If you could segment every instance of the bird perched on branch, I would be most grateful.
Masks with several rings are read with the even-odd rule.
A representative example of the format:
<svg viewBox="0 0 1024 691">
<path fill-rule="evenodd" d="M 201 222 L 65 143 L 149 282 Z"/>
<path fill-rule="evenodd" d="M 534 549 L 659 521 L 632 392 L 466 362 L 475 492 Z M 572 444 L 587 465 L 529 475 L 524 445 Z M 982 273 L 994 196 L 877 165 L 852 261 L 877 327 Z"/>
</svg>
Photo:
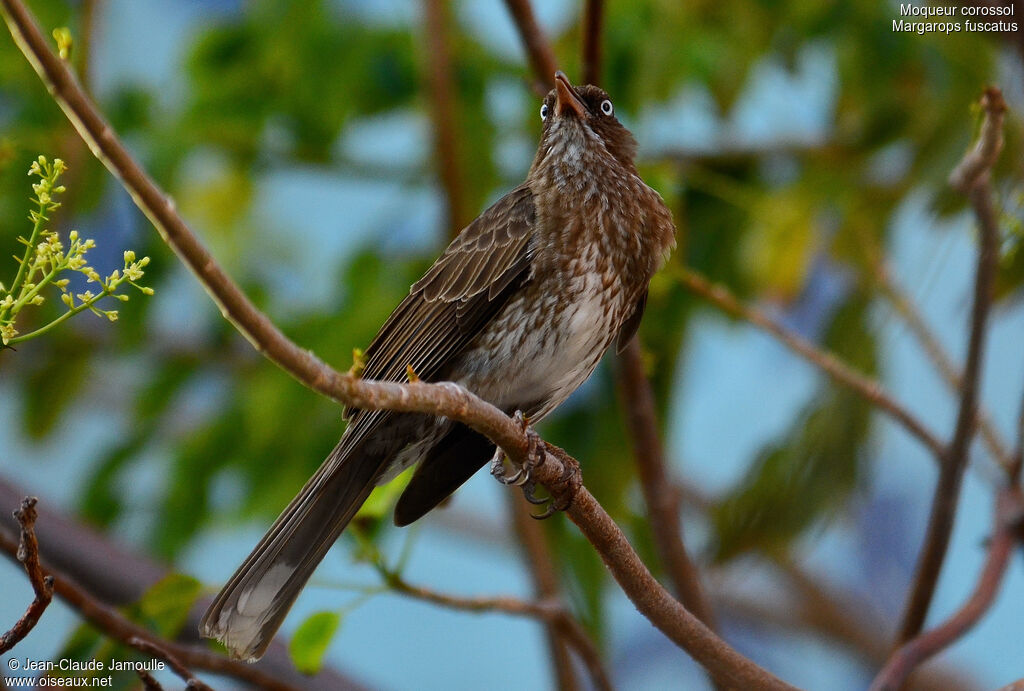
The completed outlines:
<svg viewBox="0 0 1024 691">
<path fill-rule="evenodd" d="M 455 238 L 390 316 L 366 351 L 363 378 L 403 382 L 411 371 L 425 381 L 455 381 L 509 414 L 521 412 L 532 423 L 544 418 L 586 380 L 616 338 L 620 349 L 632 338 L 643 314 L 649 281 L 674 245 L 675 225 L 661 197 L 641 180 L 634 165 L 636 141 L 617 119 L 609 95 L 594 85 L 574 87 L 563 72 L 556 72 L 554 88 L 541 105 L 543 136 L 525 182 L 494 203 Z M 221 640 L 236 658 L 259 659 L 315 568 L 374 488 L 415 464 L 416 468 L 394 511 L 395 524 L 408 525 L 436 507 L 494 456 L 499 476 L 501 458 L 490 440 L 458 422 L 422 414 L 347 409 L 349 424 L 339 443 L 224 587 L 201 621 L 201 634 Z"/>
</svg>

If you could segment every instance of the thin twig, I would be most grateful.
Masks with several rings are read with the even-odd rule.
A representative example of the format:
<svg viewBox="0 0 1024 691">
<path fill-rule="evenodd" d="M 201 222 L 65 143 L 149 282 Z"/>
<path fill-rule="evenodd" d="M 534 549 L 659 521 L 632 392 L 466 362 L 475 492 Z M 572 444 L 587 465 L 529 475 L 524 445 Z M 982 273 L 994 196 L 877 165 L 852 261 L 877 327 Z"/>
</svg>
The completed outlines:
<svg viewBox="0 0 1024 691">
<path fill-rule="evenodd" d="M 886 413 L 926 446 L 937 458 L 945 454 L 945 445 L 920 421 L 892 397 L 879 382 L 855 370 L 831 352 L 819 348 L 790 330 L 758 308 L 743 303 L 722 285 L 713 283 L 698 272 L 688 267 L 676 267 L 675 274 L 682 284 L 693 293 L 707 300 L 723 311 L 740 318 L 769 333 L 797 354 L 826 373 L 837 383 L 847 387 L 870 402 L 875 407 Z"/>
<path fill-rule="evenodd" d="M 53 577 L 44 573 L 40 565 L 38 550 L 38 542 L 34 530 L 34 526 L 37 515 L 35 507 L 37 502 L 36 497 L 26 497 L 22 500 L 20 508 L 12 512 L 20 525 L 20 538 L 16 551 L 16 558 L 23 566 L 29 578 L 35 596 L 25 613 L 11 629 L 0 636 L 0 654 L 10 650 L 28 635 L 52 600 L 53 592 Z"/>
<path fill-rule="evenodd" d="M 447 219 L 449 236 L 453 237 L 471 220 L 464 193 L 464 176 L 461 170 L 458 133 L 459 125 L 456 91 L 453 81 L 453 65 L 450 35 L 449 3 L 438 0 L 424 0 L 425 36 L 428 68 L 427 73 L 436 158 L 438 170 L 447 205 Z"/>
<path fill-rule="evenodd" d="M 592 673 L 596 689 L 612 689 L 611 683 L 600 661 L 600 656 L 592 641 L 578 622 L 557 598 L 545 600 L 529 601 L 509 596 L 487 597 L 467 597 L 450 595 L 410 584 L 396 573 L 386 572 L 385 576 L 390 589 L 397 593 L 452 609 L 476 613 L 497 612 L 513 615 L 530 617 L 558 625 L 560 632 L 576 651 Z"/>
<path fill-rule="evenodd" d="M 127 619 L 115 609 L 104 605 L 68 577 L 40 559 L 40 568 L 52 576 L 53 592 L 74 609 L 87 621 L 113 639 L 130 646 L 133 637 L 154 643 L 168 651 L 187 666 L 226 675 L 261 688 L 279 691 L 295 691 L 296 687 L 281 682 L 250 665 L 227 658 L 204 648 L 187 646 L 163 640 L 139 625 Z M 14 558 L 19 551 L 19 545 L 0 530 L 0 549 Z"/>
<path fill-rule="evenodd" d="M 895 652 L 873 681 L 870 691 L 898 691 L 912 672 L 924 662 L 959 639 L 979 621 L 992 605 L 998 592 L 1009 561 L 1024 514 L 1024 497 L 1018 487 L 1010 486 L 1001 492 L 996 502 L 995 519 L 995 534 L 990 543 L 986 561 L 973 592 L 965 604 L 947 620 L 935 628 L 907 642 Z"/>
<path fill-rule="evenodd" d="M 508 508 L 537 597 L 542 600 L 561 600 L 559 583 L 553 557 L 545 539 L 543 525 L 531 518 L 528 505 L 524 498 L 513 493 L 507 493 Z M 579 689 L 580 685 L 572 661 L 570 648 L 560 632 L 556 623 L 552 621 L 544 621 L 545 632 L 555 680 L 560 691 Z"/>
<path fill-rule="evenodd" d="M 587 0 L 584 13 L 582 47 L 583 83 L 588 84 L 599 84 L 601 80 L 602 46 L 602 38 L 604 18 L 604 0 Z"/>
<path fill-rule="evenodd" d="M 897 639 L 899 645 L 917 636 L 923 626 L 945 558 L 958 504 L 963 475 L 969 459 L 969 447 L 975 428 L 979 383 L 982 367 L 987 320 L 992 302 L 994 284 L 998 262 L 998 245 L 999 231 L 996 213 L 993 207 L 989 173 L 1002 145 L 1002 124 L 1006 107 L 998 88 L 988 88 L 981 100 L 985 115 L 979 140 L 950 176 L 950 183 L 958 190 L 968 195 L 979 225 L 979 246 L 969 338 L 960 403 L 954 434 L 941 463 L 924 542 Z"/>
<path fill-rule="evenodd" d="M 1018 417 L 1016 434 L 1017 438 L 1014 451 L 1011 458 L 1010 475 L 1011 482 L 1016 483 L 1020 481 L 1021 472 L 1024 467 L 1024 395 L 1022 395 Z"/>
<path fill-rule="evenodd" d="M 209 686 L 194 676 L 190 670 L 170 651 L 155 641 L 137 637 L 133 637 L 128 641 L 128 645 L 143 653 L 165 661 L 171 670 L 187 683 L 187 688 L 199 691 L 213 691 Z"/>
<path fill-rule="evenodd" d="M 677 493 L 673 489 L 673 482 L 669 475 L 659 434 L 653 392 L 644 371 L 640 341 L 634 337 L 620 356 L 619 384 L 641 486 L 647 508 L 650 526 L 659 558 L 683 604 L 710 628 L 715 629 L 713 612 L 700 581 L 698 572 L 687 552 L 680 522 L 680 510 Z"/>
<path fill-rule="evenodd" d="M 879 291 L 889 302 L 896 312 L 901 317 L 950 388 L 957 393 L 961 391 L 963 380 L 962 374 L 935 334 L 926 323 L 918 307 L 910 295 L 895 279 L 884 255 L 869 232 L 861 232 L 859 237 L 872 269 Z M 987 411 L 979 403 L 977 424 L 979 432 L 994 459 L 1008 472 L 1012 472 L 1012 457 Z"/>
<path fill-rule="evenodd" d="M 455 384 L 370 382 L 337 372 L 308 351 L 294 344 L 244 295 L 192 233 L 168 199 L 137 164 L 78 85 L 73 75 L 51 50 L 30 13 L 19 0 L 0 0 L 4 18 L 18 45 L 91 149 L 119 179 L 185 264 L 189 266 L 228 319 L 264 355 L 309 388 L 354 408 L 426 413 L 461 422 L 497 443 L 513 461 L 522 465 L 529 460 L 531 443 L 521 425 L 488 403 Z M 617 525 L 573 474 L 564 472 L 567 454 L 545 444 L 545 453 L 531 474 L 557 496 L 566 485 L 574 491 L 566 512 L 599 553 L 628 597 L 655 626 L 708 670 L 717 681 L 746 688 L 793 689 L 722 641 L 670 595 L 647 570 Z"/>
<path fill-rule="evenodd" d="M 535 76 L 534 89 L 538 94 L 543 95 L 554 85 L 554 74 L 558 68 L 558 64 L 550 45 L 537 23 L 529 0 L 505 0 L 506 5 L 513 19 L 527 54 L 528 61 Z"/>
</svg>

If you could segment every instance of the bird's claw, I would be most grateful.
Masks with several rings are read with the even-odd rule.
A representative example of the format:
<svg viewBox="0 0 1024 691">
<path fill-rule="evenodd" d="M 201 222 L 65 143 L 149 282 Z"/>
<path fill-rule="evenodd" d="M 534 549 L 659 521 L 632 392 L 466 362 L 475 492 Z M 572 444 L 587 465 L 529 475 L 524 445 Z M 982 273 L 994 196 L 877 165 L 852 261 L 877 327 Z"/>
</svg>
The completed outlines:
<svg viewBox="0 0 1024 691">
<path fill-rule="evenodd" d="M 505 468 L 503 452 L 499 447 L 491 461 L 490 472 L 493 477 L 506 486 L 519 486 L 524 488 L 524 494 L 529 490 L 531 498 L 534 484 L 531 480 L 531 471 L 543 461 L 542 441 L 537 433 L 530 427 L 524 414 L 520 411 L 516 411 L 513 418 L 522 428 L 528 442 L 526 461 L 522 466 L 518 467 L 512 475 L 508 475 Z"/>
<path fill-rule="evenodd" d="M 522 484 L 522 490 L 524 498 L 530 503 L 536 505 L 542 505 L 550 501 L 550 497 L 543 497 L 539 498 L 535 496 L 534 492 L 536 488 L 535 484 L 532 480 Z"/>
<path fill-rule="evenodd" d="M 545 444 L 531 427 L 521 411 L 517 411 L 512 417 L 521 427 L 527 439 L 527 451 L 524 463 L 509 474 L 505 467 L 505 456 L 502 450 L 498 449 L 491 461 L 490 470 L 493 477 L 506 486 L 521 486 L 525 500 L 535 505 L 548 505 L 541 514 L 530 514 L 535 519 L 543 519 L 568 508 L 580 484 L 578 464 L 560 448 Z M 541 499 L 535 495 L 536 485 L 532 477 L 532 472 L 544 462 L 546 454 L 550 454 L 562 463 L 563 469 L 561 475 L 552 486 L 547 487 L 550 496 Z"/>
</svg>

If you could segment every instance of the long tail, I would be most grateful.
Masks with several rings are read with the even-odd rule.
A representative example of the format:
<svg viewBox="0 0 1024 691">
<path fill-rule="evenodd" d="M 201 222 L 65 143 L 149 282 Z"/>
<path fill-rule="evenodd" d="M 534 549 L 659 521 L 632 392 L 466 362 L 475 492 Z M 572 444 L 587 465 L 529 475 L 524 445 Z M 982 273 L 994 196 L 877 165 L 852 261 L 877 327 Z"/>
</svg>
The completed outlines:
<svg viewBox="0 0 1024 691">
<path fill-rule="evenodd" d="M 329 549 L 369 495 L 387 457 L 362 453 L 363 443 L 353 450 L 344 438 L 278 518 L 268 532 L 218 595 L 200 622 L 200 635 L 220 640 L 234 657 L 254 661 L 261 657 L 300 592 Z"/>
</svg>

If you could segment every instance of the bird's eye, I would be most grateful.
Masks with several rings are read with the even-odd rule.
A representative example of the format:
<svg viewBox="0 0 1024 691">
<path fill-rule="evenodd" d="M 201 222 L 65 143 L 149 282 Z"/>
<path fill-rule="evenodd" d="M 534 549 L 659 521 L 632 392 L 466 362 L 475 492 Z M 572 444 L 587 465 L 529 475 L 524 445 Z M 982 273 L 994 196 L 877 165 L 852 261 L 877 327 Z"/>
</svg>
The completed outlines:
<svg viewBox="0 0 1024 691">
<path fill-rule="evenodd" d="M 549 109 L 548 105 L 546 103 L 541 106 L 540 113 L 542 120 L 545 120 L 547 117 Z"/>
<path fill-rule="evenodd" d="M 602 113 L 607 116 L 611 116 L 614 112 L 613 105 L 610 100 L 605 99 L 601 102 L 600 107 Z"/>
</svg>

